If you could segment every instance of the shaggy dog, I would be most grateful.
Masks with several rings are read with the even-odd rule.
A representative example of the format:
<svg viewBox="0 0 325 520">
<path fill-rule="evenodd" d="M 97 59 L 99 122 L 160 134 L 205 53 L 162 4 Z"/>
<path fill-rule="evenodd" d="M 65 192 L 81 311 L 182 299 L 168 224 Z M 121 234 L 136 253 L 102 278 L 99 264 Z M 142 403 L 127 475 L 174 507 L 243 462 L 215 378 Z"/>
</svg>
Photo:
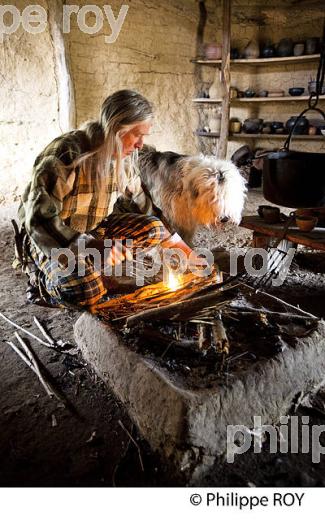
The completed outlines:
<svg viewBox="0 0 325 520">
<path fill-rule="evenodd" d="M 246 192 L 245 182 L 238 169 L 231 161 L 219 160 L 211 156 L 190 156 L 182 155 L 172 152 L 157 152 L 154 147 L 145 146 L 139 154 L 139 163 L 141 178 L 155 205 L 160 209 L 165 220 L 184 240 L 190 244 L 197 227 L 201 225 L 209 226 L 216 225 L 220 222 L 228 220 L 238 224 L 241 218 Z"/>
</svg>

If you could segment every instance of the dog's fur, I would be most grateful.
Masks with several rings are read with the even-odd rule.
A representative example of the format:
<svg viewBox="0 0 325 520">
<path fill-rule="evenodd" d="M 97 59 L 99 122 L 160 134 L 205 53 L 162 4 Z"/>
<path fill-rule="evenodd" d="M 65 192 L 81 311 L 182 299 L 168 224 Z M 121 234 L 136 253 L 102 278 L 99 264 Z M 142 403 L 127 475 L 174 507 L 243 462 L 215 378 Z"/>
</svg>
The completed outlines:
<svg viewBox="0 0 325 520">
<path fill-rule="evenodd" d="M 219 160 L 211 156 L 190 156 L 180 155 L 173 152 L 160 152 L 146 145 L 139 154 L 139 164 L 142 181 L 149 192 L 154 203 L 161 211 L 169 226 L 177 231 L 184 240 L 190 243 L 197 227 L 201 225 L 212 226 L 226 219 L 239 224 L 244 204 L 246 189 L 244 180 L 236 166 L 231 161 Z"/>
</svg>

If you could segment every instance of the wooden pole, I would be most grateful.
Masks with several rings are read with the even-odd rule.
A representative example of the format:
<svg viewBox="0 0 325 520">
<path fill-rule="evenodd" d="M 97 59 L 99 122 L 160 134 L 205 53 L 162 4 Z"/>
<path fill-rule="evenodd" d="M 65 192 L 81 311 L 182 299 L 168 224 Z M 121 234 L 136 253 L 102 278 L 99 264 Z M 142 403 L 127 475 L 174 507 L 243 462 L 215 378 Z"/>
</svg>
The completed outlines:
<svg viewBox="0 0 325 520">
<path fill-rule="evenodd" d="M 220 134 L 218 150 L 218 159 L 226 159 L 229 130 L 230 99 L 230 56 L 231 34 L 231 0 L 223 0 L 223 29 L 222 52 L 221 77 L 221 82 L 223 91 L 222 102 L 222 113 Z"/>
<path fill-rule="evenodd" d="M 48 1 L 49 21 L 49 27 L 53 48 L 55 71 L 55 76 L 58 94 L 58 105 L 59 125 L 62 132 L 70 131 L 76 127 L 76 119 L 75 100 L 73 83 L 70 68 L 69 54 L 63 29 L 63 0 L 51 0 L 51 2 Z"/>
</svg>

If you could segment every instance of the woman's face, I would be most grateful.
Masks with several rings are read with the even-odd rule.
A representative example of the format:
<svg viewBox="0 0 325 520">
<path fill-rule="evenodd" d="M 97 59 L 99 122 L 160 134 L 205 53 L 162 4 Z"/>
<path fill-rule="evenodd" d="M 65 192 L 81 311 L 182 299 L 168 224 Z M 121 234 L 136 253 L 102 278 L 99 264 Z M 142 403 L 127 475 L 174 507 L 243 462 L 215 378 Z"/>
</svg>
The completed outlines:
<svg viewBox="0 0 325 520">
<path fill-rule="evenodd" d="M 122 156 L 123 158 L 129 155 L 137 149 L 142 149 L 144 142 L 144 137 L 148 135 L 151 129 L 152 123 L 147 121 L 148 122 L 141 122 L 135 126 L 125 134 L 121 138 L 123 148 L 122 151 Z"/>
</svg>

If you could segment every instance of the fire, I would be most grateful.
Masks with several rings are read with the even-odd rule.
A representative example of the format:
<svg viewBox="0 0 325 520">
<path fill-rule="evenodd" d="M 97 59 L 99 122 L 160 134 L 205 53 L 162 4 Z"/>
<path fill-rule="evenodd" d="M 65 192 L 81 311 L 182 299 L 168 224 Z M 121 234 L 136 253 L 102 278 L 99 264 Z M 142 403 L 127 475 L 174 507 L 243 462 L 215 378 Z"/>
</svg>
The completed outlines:
<svg viewBox="0 0 325 520">
<path fill-rule="evenodd" d="M 181 284 L 178 276 L 175 276 L 172 271 L 169 270 L 168 275 L 167 284 L 168 288 L 172 291 L 175 291 L 181 287 Z"/>
</svg>

